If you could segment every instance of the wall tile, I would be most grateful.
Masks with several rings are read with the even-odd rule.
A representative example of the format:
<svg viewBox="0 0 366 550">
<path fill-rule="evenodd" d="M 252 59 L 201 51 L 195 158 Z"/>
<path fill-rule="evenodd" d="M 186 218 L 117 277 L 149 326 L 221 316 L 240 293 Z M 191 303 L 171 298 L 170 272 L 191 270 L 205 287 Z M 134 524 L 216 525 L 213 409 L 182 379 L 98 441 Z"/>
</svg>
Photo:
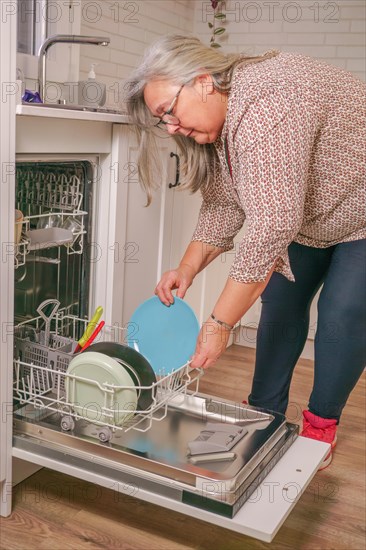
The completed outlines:
<svg viewBox="0 0 366 550">
<path fill-rule="evenodd" d="M 233 51 L 238 52 L 251 50 L 247 53 L 259 54 L 270 45 L 281 50 L 298 52 L 325 60 L 343 68 L 351 60 L 355 60 L 355 64 L 348 64 L 346 68 L 359 76 L 364 73 L 364 66 L 359 62 L 364 60 L 365 4 L 363 0 L 340 0 L 336 2 L 304 0 L 291 1 L 287 0 L 277 0 L 273 2 L 268 2 L 257 0 L 253 2 L 231 0 L 226 3 L 227 16 L 225 51 Z M 197 2 L 194 18 L 194 31 L 201 36 L 202 30 L 205 41 L 209 38 L 209 34 L 202 24 L 202 2 Z M 264 37 L 268 33 L 268 40 Z"/>
<path fill-rule="evenodd" d="M 274 2 L 237 0 L 227 0 L 222 11 L 228 16 L 225 25 L 227 32 L 218 39 L 224 52 L 245 52 L 249 54 L 258 54 L 271 48 L 302 53 L 326 60 L 360 75 L 364 74 L 364 33 L 365 27 L 364 2 L 360 0 L 340 0 L 336 2 L 304 0 L 278 0 Z M 105 48 L 81 47 L 82 60 L 80 79 L 85 78 L 91 61 L 96 61 L 98 77 L 108 82 L 115 77 L 125 79 L 140 60 L 146 46 L 162 35 L 178 32 L 196 35 L 208 45 L 211 35 L 207 25 L 207 19 L 211 19 L 212 12 L 209 0 L 134 0 L 130 2 L 82 1 L 82 34 L 106 34 L 111 37 L 111 45 Z"/>
<path fill-rule="evenodd" d="M 324 44 L 326 35 L 322 33 L 317 33 L 287 33 L 287 43 L 292 45 L 308 45 L 310 44 L 315 45 L 319 45 Z"/>
<path fill-rule="evenodd" d="M 365 51 L 364 47 L 360 46 L 338 46 L 337 49 L 337 56 L 340 57 L 353 58 L 357 58 L 364 59 L 365 57 Z"/>
<path fill-rule="evenodd" d="M 365 33 L 366 27 L 366 23 L 365 19 L 362 19 L 358 21 L 353 20 L 352 22 L 351 20 L 350 32 L 353 33 L 353 32 L 358 33 Z"/>
</svg>

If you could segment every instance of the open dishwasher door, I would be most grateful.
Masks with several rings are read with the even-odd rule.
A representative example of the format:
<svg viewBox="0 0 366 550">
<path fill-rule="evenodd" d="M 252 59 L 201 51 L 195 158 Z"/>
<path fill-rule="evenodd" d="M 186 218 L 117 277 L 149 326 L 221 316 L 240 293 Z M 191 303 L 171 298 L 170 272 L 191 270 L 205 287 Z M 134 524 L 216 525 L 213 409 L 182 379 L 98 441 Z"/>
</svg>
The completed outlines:
<svg viewBox="0 0 366 550">
<path fill-rule="evenodd" d="M 157 415 L 152 423 L 147 417 L 134 430 L 133 425 L 125 429 L 116 429 L 108 443 L 101 443 L 98 437 L 98 427 L 82 419 L 76 420 L 72 431 L 65 432 L 60 426 L 60 414 L 47 408 L 38 411 L 29 404 L 18 409 L 15 416 L 14 456 L 99 484 L 125 494 L 139 498 L 268 542 L 272 539 L 312 478 L 328 449 L 327 445 L 297 436 L 298 427 L 287 423 L 283 415 L 184 390 L 170 399 L 159 420 Z M 144 423 L 148 423 L 148 429 L 144 432 Z"/>
</svg>

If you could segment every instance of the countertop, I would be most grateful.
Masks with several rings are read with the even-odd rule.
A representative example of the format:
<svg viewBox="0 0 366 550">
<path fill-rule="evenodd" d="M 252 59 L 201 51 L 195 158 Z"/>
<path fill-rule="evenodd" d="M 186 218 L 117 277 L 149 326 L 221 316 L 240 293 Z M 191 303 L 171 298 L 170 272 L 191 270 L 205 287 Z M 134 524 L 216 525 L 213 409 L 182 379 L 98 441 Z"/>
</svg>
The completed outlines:
<svg viewBox="0 0 366 550">
<path fill-rule="evenodd" d="M 50 118 L 93 121 L 125 124 L 129 122 L 129 118 L 127 113 L 100 112 L 85 110 L 69 109 L 66 107 L 58 107 L 54 108 L 31 104 L 27 105 L 21 104 L 16 105 L 16 114 L 22 116 L 36 116 Z"/>
</svg>

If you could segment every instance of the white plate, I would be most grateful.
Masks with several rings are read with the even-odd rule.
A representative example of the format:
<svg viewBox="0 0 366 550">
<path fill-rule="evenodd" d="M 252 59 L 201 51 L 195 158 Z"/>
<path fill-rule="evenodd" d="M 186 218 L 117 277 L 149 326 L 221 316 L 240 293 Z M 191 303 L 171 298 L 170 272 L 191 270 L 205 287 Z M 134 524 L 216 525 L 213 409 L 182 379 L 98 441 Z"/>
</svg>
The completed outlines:
<svg viewBox="0 0 366 550">
<path fill-rule="evenodd" d="M 26 235 L 30 242 L 29 249 L 32 250 L 47 249 L 45 248 L 55 247 L 70 243 L 73 241 L 73 235 L 71 231 L 63 228 L 55 227 L 49 227 L 51 228 L 38 229 L 27 231 Z"/>
<path fill-rule="evenodd" d="M 66 399 L 72 406 L 77 414 L 93 423 L 104 425 L 108 424 L 120 426 L 132 417 L 137 407 L 137 392 L 132 378 L 125 368 L 114 359 L 102 353 L 94 352 L 82 352 L 71 360 L 67 370 L 65 379 Z M 107 392 L 106 383 L 117 387 L 115 389 L 109 387 Z"/>
</svg>

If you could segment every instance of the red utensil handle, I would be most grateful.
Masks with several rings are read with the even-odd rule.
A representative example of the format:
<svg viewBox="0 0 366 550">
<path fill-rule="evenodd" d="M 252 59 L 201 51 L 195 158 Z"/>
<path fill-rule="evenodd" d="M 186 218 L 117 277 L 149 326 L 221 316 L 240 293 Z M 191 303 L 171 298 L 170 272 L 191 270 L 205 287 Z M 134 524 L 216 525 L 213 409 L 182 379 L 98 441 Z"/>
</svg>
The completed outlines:
<svg viewBox="0 0 366 550">
<path fill-rule="evenodd" d="M 105 321 L 101 321 L 96 328 L 92 334 L 83 347 L 82 346 L 81 352 L 83 351 L 90 346 L 90 345 L 94 340 L 101 330 L 105 324 Z"/>
</svg>

